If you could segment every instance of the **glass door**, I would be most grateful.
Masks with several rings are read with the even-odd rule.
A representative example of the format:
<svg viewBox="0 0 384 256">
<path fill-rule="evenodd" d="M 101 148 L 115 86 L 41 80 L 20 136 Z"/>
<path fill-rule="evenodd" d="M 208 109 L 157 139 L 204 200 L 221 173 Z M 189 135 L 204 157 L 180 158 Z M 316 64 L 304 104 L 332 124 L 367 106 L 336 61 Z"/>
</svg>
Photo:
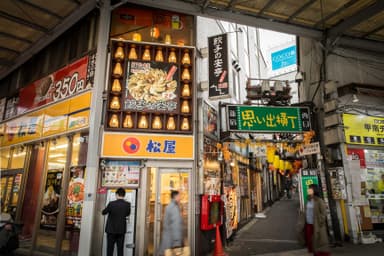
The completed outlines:
<svg viewBox="0 0 384 256">
<path fill-rule="evenodd" d="M 183 227 L 183 235 L 185 240 L 188 240 L 189 212 L 190 207 L 189 202 L 190 170 L 186 169 L 171 169 L 149 168 L 148 191 L 147 209 L 146 224 L 146 234 L 148 238 L 146 248 L 147 248 L 146 255 L 155 255 L 160 245 L 162 233 L 162 224 L 164 216 L 164 212 L 167 205 L 171 202 L 171 198 L 170 194 L 172 190 L 176 190 L 180 192 L 181 196 L 180 209 L 184 224 Z"/>
<path fill-rule="evenodd" d="M 64 200 L 65 196 L 61 194 L 62 187 L 62 183 L 65 167 L 67 156 L 68 138 L 61 138 L 49 143 L 49 147 L 47 163 L 47 173 L 45 179 L 40 212 L 40 219 L 38 225 L 39 225 L 36 236 L 36 243 L 35 248 L 39 251 L 55 254 L 56 246 L 56 233 L 58 220 L 60 200 Z"/>
</svg>

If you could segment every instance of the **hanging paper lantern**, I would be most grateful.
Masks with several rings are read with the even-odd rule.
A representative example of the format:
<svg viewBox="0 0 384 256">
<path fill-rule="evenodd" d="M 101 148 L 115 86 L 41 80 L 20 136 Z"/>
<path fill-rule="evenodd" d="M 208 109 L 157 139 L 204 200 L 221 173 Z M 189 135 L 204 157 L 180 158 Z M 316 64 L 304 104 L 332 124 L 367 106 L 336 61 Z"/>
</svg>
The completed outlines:
<svg viewBox="0 0 384 256">
<path fill-rule="evenodd" d="M 267 162 L 269 163 L 273 163 L 275 156 L 275 148 L 269 147 L 267 147 Z"/>
<path fill-rule="evenodd" d="M 274 157 L 273 166 L 276 170 L 277 169 L 279 168 L 280 160 L 280 159 L 279 155 L 275 155 Z"/>
<path fill-rule="evenodd" d="M 158 27 L 157 26 L 153 26 L 150 31 L 150 36 L 155 39 L 158 39 L 160 35 L 160 31 Z"/>
</svg>

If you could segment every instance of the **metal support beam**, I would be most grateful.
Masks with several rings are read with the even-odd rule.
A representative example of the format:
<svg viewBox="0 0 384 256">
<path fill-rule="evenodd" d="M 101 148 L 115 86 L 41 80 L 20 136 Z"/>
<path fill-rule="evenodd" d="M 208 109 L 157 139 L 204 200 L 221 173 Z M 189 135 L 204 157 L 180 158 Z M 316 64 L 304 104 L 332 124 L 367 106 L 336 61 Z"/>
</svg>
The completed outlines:
<svg viewBox="0 0 384 256">
<path fill-rule="evenodd" d="M 82 213 L 78 255 L 82 255 L 86 256 L 93 255 L 103 255 L 100 251 L 96 254 L 92 251 L 93 246 L 100 242 L 96 237 L 101 234 L 94 234 L 95 226 L 94 221 L 96 213 L 98 215 L 101 213 L 96 211 L 96 193 L 98 182 L 99 167 L 100 145 L 102 130 L 101 124 L 103 107 L 103 93 L 105 85 L 105 80 L 107 69 L 107 60 L 109 37 L 109 32 L 111 16 L 110 4 L 110 0 L 99 1 L 100 11 L 97 35 L 97 46 L 95 70 L 94 83 L 92 94 L 89 131 L 89 142 L 95 143 L 95 145 L 88 148 L 87 155 L 87 160 L 86 164 L 87 168 L 87 173 L 85 177 L 85 196 Z"/>
<path fill-rule="evenodd" d="M 41 32 L 46 33 L 49 31 L 48 29 L 44 27 L 31 22 L 20 18 L 9 14 L 5 12 L 1 11 L 0 12 L 0 17 L 19 24 L 30 28 Z"/>
<path fill-rule="evenodd" d="M 10 66 L 14 63 L 13 62 L 8 60 L 8 59 L 0 57 L 0 66 Z"/>
<path fill-rule="evenodd" d="M 240 12 L 231 12 L 208 7 L 202 13 L 200 5 L 194 3 L 174 0 L 164 0 L 160 1 L 144 0 L 127 0 L 128 3 L 139 4 L 156 8 L 162 9 L 199 16 L 216 19 L 220 19 L 226 21 L 254 27 L 272 30 L 279 32 L 298 35 L 299 36 L 317 39 L 322 39 L 322 31 L 308 28 L 294 24 L 288 24 L 268 19 L 269 18 L 258 17 L 253 14 L 242 11 Z"/>
<path fill-rule="evenodd" d="M 16 0 L 16 1 L 21 3 L 25 5 L 35 9 L 39 11 L 47 14 L 58 19 L 62 19 L 63 17 L 43 7 L 30 2 L 25 0 Z M 16 5 L 16 2 L 13 3 Z"/>
<path fill-rule="evenodd" d="M 341 37 L 337 42 L 337 46 L 338 45 L 349 48 L 360 49 L 372 52 L 384 53 L 384 43 L 376 41 L 365 39 L 360 39 L 348 37 L 344 36 L 345 37 Z"/>
<path fill-rule="evenodd" d="M 22 53 L 17 59 L 12 67 L 4 72 L 0 73 L 0 80 L 27 61 L 29 59 L 53 41 L 77 22 L 83 17 L 96 7 L 96 0 L 89 0 L 83 4 L 73 12 L 65 18 L 54 28 L 47 34 L 42 37 L 29 48 Z"/>
<path fill-rule="evenodd" d="M 384 29 L 384 25 L 382 25 L 362 35 L 362 38 L 364 38 L 370 35 L 375 34 L 375 33 Z"/>
<path fill-rule="evenodd" d="M 3 46 L 0 46 L 0 51 L 6 51 L 11 53 L 16 54 L 18 55 L 20 52 L 16 50 Z"/>
<path fill-rule="evenodd" d="M 339 8 L 335 11 L 329 14 L 323 18 L 314 25 L 314 27 L 318 27 L 324 23 L 326 21 L 337 15 L 346 9 L 353 5 L 360 0 L 351 0 L 344 5 Z"/>
<path fill-rule="evenodd" d="M 32 41 L 25 38 L 20 37 L 16 35 L 11 34 L 6 32 L 0 32 L 0 36 L 6 37 L 16 40 L 29 44 L 30 44 L 34 43 Z"/>
<path fill-rule="evenodd" d="M 314 3 L 318 0 L 311 0 L 309 1 L 305 4 L 302 6 L 291 15 L 287 20 L 289 22 L 291 22 L 295 17 L 308 8 Z"/>
<path fill-rule="evenodd" d="M 333 27 L 328 31 L 328 34 L 329 38 L 336 38 L 341 35 L 347 30 L 350 29 L 364 21 L 375 15 L 383 10 L 384 10 L 384 1 L 376 1 L 375 3 L 360 11 L 356 14 L 344 20 L 344 21 Z"/>
<path fill-rule="evenodd" d="M 277 1 L 275 0 L 269 0 L 265 5 L 260 11 L 258 14 L 261 15 L 270 7 Z"/>
</svg>

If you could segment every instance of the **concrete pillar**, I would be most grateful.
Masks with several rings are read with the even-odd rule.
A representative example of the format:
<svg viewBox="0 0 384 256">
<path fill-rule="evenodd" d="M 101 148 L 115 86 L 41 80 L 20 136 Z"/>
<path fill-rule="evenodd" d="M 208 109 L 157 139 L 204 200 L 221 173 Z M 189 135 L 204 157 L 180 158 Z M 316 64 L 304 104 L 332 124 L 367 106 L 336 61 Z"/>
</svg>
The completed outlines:
<svg viewBox="0 0 384 256">
<path fill-rule="evenodd" d="M 99 154 L 102 127 L 101 126 L 103 100 L 102 98 L 104 87 L 105 76 L 107 64 L 107 47 L 109 39 L 110 19 L 111 12 L 110 9 L 110 0 L 99 0 L 99 7 L 100 13 L 97 36 L 97 44 L 96 63 L 94 81 L 94 86 L 92 90 L 92 96 L 90 117 L 89 138 L 89 146 L 87 156 L 85 183 L 85 195 L 82 212 L 81 226 L 79 248 L 78 255 L 86 256 L 90 254 L 92 243 L 92 236 L 94 215 L 99 213 L 94 212 L 95 206 L 97 183 L 98 176 Z"/>
</svg>

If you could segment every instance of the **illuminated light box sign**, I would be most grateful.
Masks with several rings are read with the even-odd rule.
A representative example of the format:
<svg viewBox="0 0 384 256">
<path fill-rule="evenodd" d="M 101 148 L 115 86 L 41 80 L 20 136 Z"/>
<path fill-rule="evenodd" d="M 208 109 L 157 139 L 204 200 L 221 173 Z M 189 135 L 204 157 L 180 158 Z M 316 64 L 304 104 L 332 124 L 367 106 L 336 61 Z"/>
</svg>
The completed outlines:
<svg viewBox="0 0 384 256">
<path fill-rule="evenodd" d="M 269 107 L 255 106 L 233 105 L 227 105 L 227 117 L 228 127 L 230 131 L 247 132 L 301 132 L 310 131 L 311 127 L 310 116 L 310 110 L 305 107 Z"/>
<path fill-rule="evenodd" d="M 295 65 L 297 62 L 297 56 L 296 45 L 290 47 L 274 52 L 271 53 L 272 71 L 274 71 L 290 66 Z"/>
<path fill-rule="evenodd" d="M 347 114 L 343 114 L 343 120 L 346 142 L 350 144 L 355 144 L 377 146 L 384 147 L 384 117 L 369 116 L 361 115 Z"/>
<path fill-rule="evenodd" d="M 151 158 L 162 159 L 194 159 L 194 145 L 193 136 L 170 135 L 150 134 L 133 134 L 109 132 L 105 132 L 103 136 L 102 157 L 121 158 L 132 158 L 147 159 Z"/>
</svg>

